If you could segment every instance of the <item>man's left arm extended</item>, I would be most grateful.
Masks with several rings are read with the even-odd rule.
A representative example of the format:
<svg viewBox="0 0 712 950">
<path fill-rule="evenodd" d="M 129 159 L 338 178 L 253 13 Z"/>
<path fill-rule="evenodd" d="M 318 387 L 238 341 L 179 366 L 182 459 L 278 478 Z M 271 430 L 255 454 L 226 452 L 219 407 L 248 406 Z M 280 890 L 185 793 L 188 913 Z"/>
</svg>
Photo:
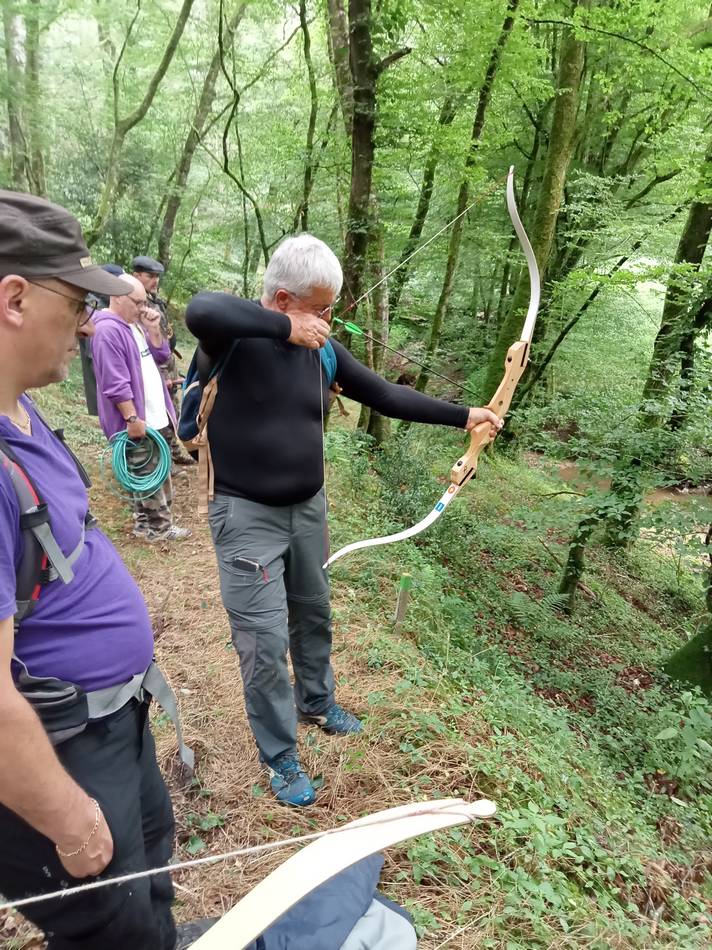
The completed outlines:
<svg viewBox="0 0 712 950">
<path fill-rule="evenodd" d="M 338 360 L 336 380 L 342 389 L 343 395 L 370 407 L 383 415 L 408 421 L 451 426 L 469 430 L 478 423 L 489 421 L 499 428 L 495 415 L 485 408 L 469 408 L 431 397 L 417 391 L 410 387 L 389 382 L 354 358 L 345 347 L 336 341 L 332 341 Z"/>
</svg>

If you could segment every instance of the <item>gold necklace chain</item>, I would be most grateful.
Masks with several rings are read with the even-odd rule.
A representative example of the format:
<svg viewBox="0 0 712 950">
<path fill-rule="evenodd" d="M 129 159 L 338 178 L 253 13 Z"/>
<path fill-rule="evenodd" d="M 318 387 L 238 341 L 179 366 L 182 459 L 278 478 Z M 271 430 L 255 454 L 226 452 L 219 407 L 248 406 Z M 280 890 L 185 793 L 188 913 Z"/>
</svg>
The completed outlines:
<svg viewBox="0 0 712 950">
<path fill-rule="evenodd" d="M 25 417 L 24 422 L 20 422 L 8 415 L 8 417 L 13 424 L 22 432 L 29 435 L 31 434 L 31 418 L 28 412 L 22 403 L 18 402 L 17 405 L 19 409 L 21 409 Z"/>
</svg>

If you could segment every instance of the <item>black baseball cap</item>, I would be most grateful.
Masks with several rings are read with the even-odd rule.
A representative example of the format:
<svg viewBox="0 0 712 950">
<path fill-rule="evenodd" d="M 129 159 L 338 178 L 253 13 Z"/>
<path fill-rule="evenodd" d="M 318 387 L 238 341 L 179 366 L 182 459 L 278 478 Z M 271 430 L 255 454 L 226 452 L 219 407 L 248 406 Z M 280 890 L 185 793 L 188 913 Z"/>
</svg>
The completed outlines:
<svg viewBox="0 0 712 950">
<path fill-rule="evenodd" d="M 141 255 L 133 258 L 131 266 L 133 272 L 145 272 L 150 274 L 159 275 L 164 274 L 165 270 L 164 266 L 159 261 L 147 256 Z"/>
<path fill-rule="evenodd" d="M 112 275 L 118 277 L 124 274 L 124 269 L 120 265 L 113 263 L 105 263 L 107 264 L 100 265 L 103 270 Z"/>
<path fill-rule="evenodd" d="M 65 209 L 42 198 L 28 194 L 4 190 L 0 190 L 0 277 L 15 273 L 28 279 L 57 278 L 86 291 L 111 296 L 122 296 L 131 292 L 131 288 L 126 281 L 112 275 L 93 263 L 77 219 Z"/>
</svg>

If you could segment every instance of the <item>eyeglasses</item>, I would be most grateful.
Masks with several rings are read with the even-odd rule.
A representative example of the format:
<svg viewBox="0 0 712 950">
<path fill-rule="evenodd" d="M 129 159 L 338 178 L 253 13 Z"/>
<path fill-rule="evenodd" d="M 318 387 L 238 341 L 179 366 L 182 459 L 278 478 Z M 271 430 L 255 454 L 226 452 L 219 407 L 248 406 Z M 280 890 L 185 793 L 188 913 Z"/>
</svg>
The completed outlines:
<svg viewBox="0 0 712 950">
<path fill-rule="evenodd" d="M 328 313 L 332 312 L 336 306 L 337 306 L 341 299 L 340 295 L 335 298 L 333 302 L 320 310 L 316 314 L 317 317 L 322 318 Z"/>
<path fill-rule="evenodd" d="M 136 309 L 143 310 L 148 309 L 148 305 L 146 299 L 137 300 L 137 299 L 127 294 L 128 299 L 138 308 Z"/>
<path fill-rule="evenodd" d="M 26 278 L 27 282 L 72 301 L 75 305 L 76 309 L 77 326 L 80 327 L 85 325 L 91 319 L 98 307 L 98 302 L 92 298 L 83 298 L 79 299 L 75 296 L 71 296 L 60 291 L 37 282 Z"/>
</svg>

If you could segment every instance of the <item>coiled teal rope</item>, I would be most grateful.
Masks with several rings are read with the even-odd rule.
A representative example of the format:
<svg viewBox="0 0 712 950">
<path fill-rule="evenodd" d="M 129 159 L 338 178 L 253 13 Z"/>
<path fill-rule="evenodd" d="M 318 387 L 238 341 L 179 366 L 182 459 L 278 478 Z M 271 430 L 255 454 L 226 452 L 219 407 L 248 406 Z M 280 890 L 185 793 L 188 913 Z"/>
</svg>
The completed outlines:
<svg viewBox="0 0 712 950">
<path fill-rule="evenodd" d="M 160 432 L 147 426 L 146 437 L 152 444 L 150 453 L 145 461 L 138 466 L 129 463 L 126 453 L 127 447 L 137 444 L 128 437 L 126 430 L 118 432 L 111 439 L 106 451 L 111 453 L 111 466 L 114 477 L 121 488 L 130 493 L 148 496 L 156 493 L 169 476 L 171 468 L 171 456 L 168 444 Z M 150 467 L 151 471 L 144 473 L 144 470 Z M 156 452 L 158 456 L 157 464 L 155 460 Z"/>
</svg>

